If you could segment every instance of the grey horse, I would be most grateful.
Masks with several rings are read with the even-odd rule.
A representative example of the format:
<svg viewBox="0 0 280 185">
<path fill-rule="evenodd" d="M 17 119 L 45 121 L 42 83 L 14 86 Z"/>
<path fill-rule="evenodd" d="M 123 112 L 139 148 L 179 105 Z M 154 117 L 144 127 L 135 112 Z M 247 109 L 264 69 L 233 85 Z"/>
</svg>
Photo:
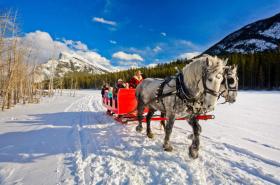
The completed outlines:
<svg viewBox="0 0 280 185">
<path fill-rule="evenodd" d="M 221 97 L 223 97 L 225 101 L 221 104 L 230 103 L 234 103 L 236 100 L 238 88 L 238 78 L 237 69 L 237 65 L 232 65 L 234 66 L 229 66 L 225 68 L 224 77 L 224 78 L 221 84 L 219 92 L 219 96 L 218 99 Z M 162 121 L 160 122 L 164 129 L 165 129 L 165 121 Z M 161 115 L 160 115 L 162 118 L 165 117 L 165 113 L 161 112 Z M 206 112 L 208 112 L 207 110 Z"/>
<path fill-rule="evenodd" d="M 218 98 L 223 97 L 225 101 L 222 103 L 220 104 L 230 103 L 230 104 L 235 102 L 236 100 L 238 88 L 238 78 L 237 69 L 237 65 L 232 65 L 234 66 L 229 66 L 225 69 L 224 78 L 222 82 L 220 87 L 219 94 L 220 94 Z M 165 129 L 165 121 L 163 120 L 161 121 L 160 122 L 161 126 Z M 163 118 L 165 117 L 165 113 L 161 112 L 160 117 Z M 192 134 L 187 137 L 191 139 L 193 138 L 193 134 Z"/>
<path fill-rule="evenodd" d="M 136 97 L 138 101 L 137 110 L 138 125 L 137 125 L 136 129 L 139 133 L 143 130 L 142 123 L 144 107 L 148 107 L 149 110 L 146 117 L 147 127 L 147 136 L 152 139 L 153 135 L 150 126 L 150 121 L 153 115 L 156 110 L 165 113 L 167 120 L 165 131 L 165 135 L 163 147 L 165 151 L 172 151 L 173 148 L 169 142 L 174 122 L 177 117 L 183 117 L 187 115 L 191 115 L 191 119 L 188 121 L 193 129 L 194 136 L 192 144 L 189 148 L 189 153 L 191 157 L 196 158 L 198 157 L 199 143 L 199 137 L 201 130 L 201 128 L 195 116 L 208 110 L 213 110 L 217 102 L 220 86 L 223 80 L 223 76 L 226 66 L 226 61 L 209 55 L 203 55 L 202 57 L 195 59 L 183 68 L 181 75 L 177 75 L 176 79 L 169 79 L 162 89 L 162 94 L 166 96 L 157 97 L 158 89 L 164 81 L 163 79 L 158 79 L 146 78 L 136 89 Z"/>
</svg>

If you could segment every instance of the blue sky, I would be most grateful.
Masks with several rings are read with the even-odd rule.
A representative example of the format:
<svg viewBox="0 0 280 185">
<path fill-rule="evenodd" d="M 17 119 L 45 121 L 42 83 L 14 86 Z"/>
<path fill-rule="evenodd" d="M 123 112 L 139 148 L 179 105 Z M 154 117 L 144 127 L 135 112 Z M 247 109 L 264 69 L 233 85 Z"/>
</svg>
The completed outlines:
<svg viewBox="0 0 280 185">
<path fill-rule="evenodd" d="M 256 20 L 268 17 L 280 12 L 280 0 L 196 0 L 103 0 L 48 0 L 44 1 L 32 0 L 0 0 L 0 10 L 3 11 L 10 9 L 18 11 L 18 21 L 21 27 L 21 35 L 23 35 L 40 30 L 49 34 L 54 41 L 63 42 L 72 41 L 77 45 L 81 44 L 86 47 L 84 49 L 98 54 L 106 59 L 111 64 L 115 66 L 120 66 L 128 64 L 149 65 L 147 64 L 165 62 L 193 52 L 202 52 L 210 46 L 218 41 L 228 34 L 243 26 Z"/>
</svg>

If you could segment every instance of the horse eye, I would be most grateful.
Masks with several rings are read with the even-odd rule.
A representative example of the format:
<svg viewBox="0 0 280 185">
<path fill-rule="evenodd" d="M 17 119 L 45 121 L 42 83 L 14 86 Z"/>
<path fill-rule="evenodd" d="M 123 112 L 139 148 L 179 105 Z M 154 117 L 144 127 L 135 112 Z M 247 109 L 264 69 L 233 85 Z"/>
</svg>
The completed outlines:
<svg viewBox="0 0 280 185">
<path fill-rule="evenodd" d="M 228 84 L 234 84 L 234 79 L 232 78 L 228 78 Z"/>
<path fill-rule="evenodd" d="M 212 82 L 214 80 L 211 78 L 209 78 L 208 81 Z"/>
</svg>

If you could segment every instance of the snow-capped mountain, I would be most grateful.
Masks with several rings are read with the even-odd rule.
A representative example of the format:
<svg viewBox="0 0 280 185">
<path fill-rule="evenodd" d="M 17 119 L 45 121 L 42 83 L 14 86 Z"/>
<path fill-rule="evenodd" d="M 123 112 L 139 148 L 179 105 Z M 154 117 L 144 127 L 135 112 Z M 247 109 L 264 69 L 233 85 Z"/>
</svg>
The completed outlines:
<svg viewBox="0 0 280 185">
<path fill-rule="evenodd" d="M 57 75 L 59 76 L 63 75 L 67 72 L 75 71 L 80 72 L 82 72 L 97 73 L 97 74 L 110 72 L 111 70 L 101 65 L 94 61 L 90 61 L 77 54 L 76 53 L 72 54 L 65 52 L 61 52 L 59 56 L 57 67 L 58 68 Z"/>
<path fill-rule="evenodd" d="M 279 50 L 280 46 L 280 13 L 269 18 L 257 21 L 248 25 L 247 25 L 240 29 L 232 33 L 204 52 L 205 53 L 213 55 L 227 54 L 230 53 L 253 53 L 265 51 L 270 50 Z"/>
<path fill-rule="evenodd" d="M 37 81 L 40 81 L 48 79 L 53 75 L 55 77 L 61 77 L 65 75 L 66 73 L 71 72 L 86 72 L 94 74 L 99 74 L 111 72 L 111 70 L 101 65 L 94 61 L 90 61 L 84 58 L 77 54 L 72 54 L 65 52 L 61 52 L 58 59 L 56 60 L 50 60 L 46 63 L 42 64 L 41 65 L 37 67 L 36 73 L 38 74 L 36 78 Z"/>
</svg>

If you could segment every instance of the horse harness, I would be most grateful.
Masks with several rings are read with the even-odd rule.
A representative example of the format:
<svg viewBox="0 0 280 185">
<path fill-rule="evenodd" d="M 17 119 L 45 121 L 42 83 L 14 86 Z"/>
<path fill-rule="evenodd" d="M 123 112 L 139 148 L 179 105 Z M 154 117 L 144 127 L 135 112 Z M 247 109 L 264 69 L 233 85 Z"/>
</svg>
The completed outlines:
<svg viewBox="0 0 280 185">
<path fill-rule="evenodd" d="M 158 89 L 157 88 L 156 99 L 156 100 L 158 104 L 160 100 L 164 108 L 165 107 L 164 105 L 163 98 L 169 96 L 176 94 L 176 97 L 174 98 L 178 97 L 183 101 L 188 108 L 188 109 L 193 111 L 193 107 L 195 103 L 197 103 L 201 104 L 201 100 L 202 96 L 196 96 L 192 95 L 188 89 L 188 88 L 184 82 L 184 77 L 182 72 L 178 70 L 176 76 L 170 76 L 164 79 L 164 80 L 160 85 Z M 217 92 L 207 87 L 206 83 L 207 77 L 206 71 L 207 70 L 203 71 L 202 80 L 204 91 L 204 95 L 209 94 L 217 97 L 220 95 L 219 92 Z M 176 82 L 176 90 L 165 94 L 163 94 L 163 90 L 166 84 L 167 86 L 168 84 L 171 80 L 175 80 Z"/>
<path fill-rule="evenodd" d="M 186 105 L 188 108 L 192 110 L 195 103 L 199 103 L 202 104 L 201 97 L 194 97 L 189 91 L 184 82 L 183 75 L 182 71 L 176 70 L 178 71 L 176 75 L 177 76 L 170 76 L 164 79 L 164 81 L 162 82 L 157 90 L 156 99 L 156 100 L 158 104 L 160 100 L 163 105 L 163 107 L 165 107 L 164 105 L 163 98 L 169 96 L 176 94 L 176 96 L 180 98 Z M 231 84 L 234 84 L 235 80 L 235 79 L 231 77 L 229 79 L 229 69 L 226 69 L 223 75 L 223 80 L 221 84 L 225 84 L 225 90 L 221 91 L 222 92 L 217 92 L 207 87 L 206 83 L 207 77 L 206 72 L 208 71 L 203 71 L 202 80 L 203 85 L 204 89 L 204 95 L 208 93 L 209 94 L 218 97 L 218 100 L 226 90 L 228 92 L 228 95 L 230 91 L 238 91 L 238 85 L 232 87 Z M 168 92 L 170 93 L 163 94 L 163 90 L 166 84 L 167 85 L 172 79 L 176 80 L 176 91 Z M 224 103 L 228 102 L 227 98 Z M 236 80 L 238 80 L 238 76 L 237 78 Z"/>
</svg>

